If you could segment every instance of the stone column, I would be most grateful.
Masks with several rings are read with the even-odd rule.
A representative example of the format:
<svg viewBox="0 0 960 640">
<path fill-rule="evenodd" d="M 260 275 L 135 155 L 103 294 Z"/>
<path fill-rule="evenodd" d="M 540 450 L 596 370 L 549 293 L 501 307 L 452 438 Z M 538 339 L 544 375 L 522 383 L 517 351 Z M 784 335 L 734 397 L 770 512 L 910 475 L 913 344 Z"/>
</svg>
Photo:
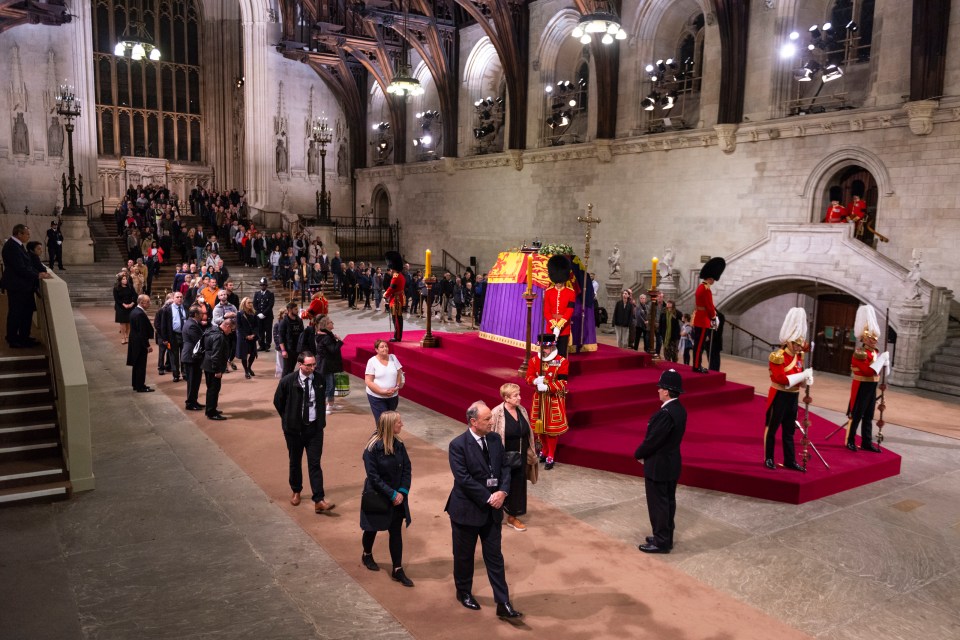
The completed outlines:
<svg viewBox="0 0 960 640">
<path fill-rule="evenodd" d="M 905 387 L 916 387 L 920 372 L 921 362 L 921 347 L 924 315 L 922 301 L 918 299 L 911 299 L 903 302 L 891 311 L 897 319 L 897 340 L 895 350 L 893 367 L 888 378 L 890 384 Z"/>
<path fill-rule="evenodd" d="M 270 77 L 271 66 L 268 61 L 268 56 L 273 51 L 272 44 L 276 42 L 279 35 L 279 27 L 258 19 L 251 20 L 245 16 L 243 24 L 245 85 L 244 90 L 244 133 L 245 175 L 244 186 L 247 190 L 247 203 L 254 212 L 269 208 L 271 168 L 273 164 L 264 160 L 274 156 L 273 129 L 272 125 L 275 106 L 270 99 L 274 93 L 271 86 L 277 80 Z M 271 39 L 271 31 L 275 32 Z"/>
<path fill-rule="evenodd" d="M 605 292 L 605 297 L 602 301 L 602 306 L 607 309 L 608 315 L 608 322 L 600 327 L 602 333 L 609 334 L 614 333 L 612 322 L 614 309 L 616 304 L 620 299 L 621 294 L 624 288 L 624 284 L 620 272 L 617 272 L 610 276 L 600 290 Z M 599 299 L 595 304 L 600 303 Z"/>
<path fill-rule="evenodd" d="M 86 216 L 62 216 L 61 231 L 64 237 L 63 246 L 63 262 L 67 265 L 94 264 L 94 249 Z"/>
</svg>

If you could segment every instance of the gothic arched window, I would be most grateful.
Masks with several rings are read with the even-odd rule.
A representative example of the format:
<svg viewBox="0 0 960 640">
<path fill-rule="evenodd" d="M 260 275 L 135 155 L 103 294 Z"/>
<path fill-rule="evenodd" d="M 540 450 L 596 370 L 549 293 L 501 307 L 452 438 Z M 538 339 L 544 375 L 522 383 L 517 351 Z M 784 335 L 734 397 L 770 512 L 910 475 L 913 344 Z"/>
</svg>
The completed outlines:
<svg viewBox="0 0 960 640">
<path fill-rule="evenodd" d="M 118 0 L 93 0 L 95 19 L 93 25 L 94 59 L 98 132 L 98 153 L 102 156 L 134 156 L 162 158 L 183 162 L 202 162 L 202 95 L 199 44 L 201 35 L 199 10 L 194 0 Z M 114 55 L 114 47 L 121 38 L 135 36 L 138 21 L 147 36 L 160 50 L 162 59 L 154 61 L 147 57 L 137 60 Z"/>
</svg>

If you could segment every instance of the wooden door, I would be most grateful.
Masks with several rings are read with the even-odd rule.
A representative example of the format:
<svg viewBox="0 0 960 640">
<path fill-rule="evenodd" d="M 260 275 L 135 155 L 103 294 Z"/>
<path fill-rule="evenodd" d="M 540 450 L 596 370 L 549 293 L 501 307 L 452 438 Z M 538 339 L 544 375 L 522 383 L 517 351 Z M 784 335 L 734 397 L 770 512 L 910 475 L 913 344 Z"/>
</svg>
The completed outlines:
<svg viewBox="0 0 960 640">
<path fill-rule="evenodd" d="M 851 357 L 855 347 L 855 339 L 851 340 L 851 334 L 859 302 L 854 297 L 841 294 L 831 294 L 818 297 L 817 316 L 815 320 L 815 330 L 814 369 L 844 375 L 849 374 Z"/>
</svg>

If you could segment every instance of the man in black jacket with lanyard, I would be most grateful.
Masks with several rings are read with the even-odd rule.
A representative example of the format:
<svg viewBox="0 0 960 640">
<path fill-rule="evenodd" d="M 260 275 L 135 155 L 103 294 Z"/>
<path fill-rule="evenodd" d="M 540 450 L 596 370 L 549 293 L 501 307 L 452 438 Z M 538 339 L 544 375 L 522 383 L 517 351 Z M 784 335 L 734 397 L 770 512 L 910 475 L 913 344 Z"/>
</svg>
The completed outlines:
<svg viewBox="0 0 960 640">
<path fill-rule="evenodd" d="M 492 434 L 492 412 L 481 400 L 470 405 L 466 413 L 469 427 L 464 433 L 452 440 L 449 446 L 449 462 L 454 478 L 454 485 L 444 510 L 450 515 L 453 536 L 454 572 L 457 600 L 466 608 L 476 610 L 481 609 L 472 594 L 475 549 L 478 538 L 481 542 L 483 558 L 497 605 L 497 616 L 507 619 L 515 619 L 522 616 L 510 603 L 501 548 L 502 518 L 502 505 L 510 490 L 511 469 L 503 464 L 504 446 L 498 434 Z"/>
<path fill-rule="evenodd" d="M 680 444 L 685 431 L 686 411 L 677 398 L 682 392 L 682 380 L 680 374 L 671 369 L 662 373 L 658 385 L 658 391 L 662 407 L 650 419 L 644 441 L 637 449 L 634 456 L 644 467 L 646 499 L 654 536 L 648 536 L 645 543 L 638 546 L 644 553 L 669 553 L 673 547 L 674 523 L 676 508 L 676 489 L 681 470 Z"/>
<path fill-rule="evenodd" d="M 281 418 L 281 424 L 288 450 L 289 462 L 289 482 L 292 492 L 290 503 L 295 506 L 300 504 L 303 485 L 302 470 L 302 458 L 305 450 L 315 512 L 319 514 L 332 510 L 336 505 L 325 500 L 321 462 L 325 421 L 324 401 L 325 395 L 324 376 L 315 373 L 316 359 L 311 351 L 302 351 L 297 358 L 297 370 L 283 377 L 278 385 L 274 398 L 274 405 Z"/>
</svg>

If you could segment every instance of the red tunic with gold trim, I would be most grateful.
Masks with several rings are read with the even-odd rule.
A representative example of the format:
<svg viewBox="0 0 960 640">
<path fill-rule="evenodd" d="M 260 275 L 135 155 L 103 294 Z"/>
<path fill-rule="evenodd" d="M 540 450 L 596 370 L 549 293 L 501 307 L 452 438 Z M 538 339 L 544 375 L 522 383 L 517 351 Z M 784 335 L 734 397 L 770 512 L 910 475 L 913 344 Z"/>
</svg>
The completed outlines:
<svg viewBox="0 0 960 640">
<path fill-rule="evenodd" d="M 543 298 L 543 311 L 545 323 L 544 332 L 552 332 L 556 326 L 560 328 L 559 336 L 569 336 L 571 332 L 571 321 L 574 311 L 576 295 L 572 289 L 566 286 L 558 290 L 554 285 L 545 290 Z"/>
<path fill-rule="evenodd" d="M 853 378 L 848 406 L 847 416 L 851 417 L 859 389 L 862 382 L 879 382 L 879 375 L 870 367 L 876 360 L 879 354 L 878 350 L 869 348 L 864 346 L 854 351 L 851 360 L 851 370 Z"/>
<path fill-rule="evenodd" d="M 842 205 L 839 204 L 835 205 L 831 205 L 826 212 L 824 222 L 827 223 L 840 223 L 845 222 L 848 214 L 847 209 Z"/>
<path fill-rule="evenodd" d="M 708 329 L 711 327 L 711 322 L 716 316 L 716 309 L 714 305 L 712 293 L 710 286 L 707 282 L 701 282 L 695 293 L 695 303 L 696 307 L 692 321 L 693 326 Z"/>
<path fill-rule="evenodd" d="M 866 216 L 867 203 L 863 199 L 851 204 L 848 209 L 850 215 L 856 221 L 862 221 Z"/>
<path fill-rule="evenodd" d="M 402 316 L 403 309 L 405 304 L 404 292 L 405 286 L 405 277 L 399 272 L 395 272 L 393 275 L 389 285 L 383 295 L 383 299 L 390 305 L 391 315 L 396 316 Z"/>
<path fill-rule="evenodd" d="M 553 359 L 543 363 L 543 372 L 544 382 L 549 388 L 548 392 L 535 392 L 531 416 L 531 423 L 534 428 L 535 433 L 542 433 L 551 436 L 558 436 L 564 434 L 568 429 L 566 402 L 567 384 L 569 368 L 567 359 L 557 354 Z M 526 377 L 526 382 L 535 388 L 534 379 L 541 375 L 541 365 L 540 354 L 536 353 L 531 356 Z M 539 425 L 541 413 L 545 416 L 542 425 Z M 541 411 L 541 402 L 544 406 L 545 411 Z"/>
<path fill-rule="evenodd" d="M 786 349 L 778 349 L 769 356 L 769 370 L 771 385 L 768 392 L 767 405 L 768 410 L 778 392 L 793 393 L 799 393 L 801 385 L 789 387 L 788 375 L 804 371 L 802 352 L 795 354 L 790 354 Z"/>
<path fill-rule="evenodd" d="M 311 301 L 308 309 L 308 313 L 311 317 L 315 317 L 319 315 L 327 315 L 329 307 L 327 299 L 323 295 L 322 293 L 318 293 Z"/>
</svg>

